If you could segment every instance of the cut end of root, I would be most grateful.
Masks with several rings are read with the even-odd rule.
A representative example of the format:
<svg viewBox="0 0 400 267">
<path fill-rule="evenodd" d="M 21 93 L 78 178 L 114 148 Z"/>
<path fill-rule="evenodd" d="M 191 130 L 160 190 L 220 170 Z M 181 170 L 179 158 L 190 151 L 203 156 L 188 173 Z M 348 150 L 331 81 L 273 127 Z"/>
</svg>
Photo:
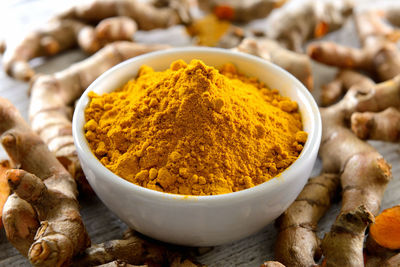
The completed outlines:
<svg viewBox="0 0 400 267">
<path fill-rule="evenodd" d="M 21 170 L 15 169 L 11 169 L 6 172 L 6 176 L 8 181 L 9 186 L 13 189 L 17 188 L 21 181 L 21 176 L 23 173 L 23 171 Z"/>
<path fill-rule="evenodd" d="M 10 134 L 6 134 L 1 137 L 1 142 L 4 147 L 11 147 L 16 145 L 16 137 L 14 135 Z"/>
<path fill-rule="evenodd" d="M 8 75 L 22 81 L 28 82 L 35 74 L 35 72 L 31 68 L 27 62 L 20 61 L 18 62 L 14 62 L 11 67 L 7 72 Z"/>
</svg>

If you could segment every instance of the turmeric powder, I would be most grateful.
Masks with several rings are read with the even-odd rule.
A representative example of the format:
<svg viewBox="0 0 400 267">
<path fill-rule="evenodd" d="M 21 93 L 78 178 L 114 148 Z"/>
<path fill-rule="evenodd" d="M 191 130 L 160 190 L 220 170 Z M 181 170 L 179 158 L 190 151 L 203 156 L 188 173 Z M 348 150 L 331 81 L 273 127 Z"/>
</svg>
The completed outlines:
<svg viewBox="0 0 400 267">
<path fill-rule="evenodd" d="M 302 123 L 297 103 L 279 94 L 278 90 L 271 90 L 256 79 L 240 74 L 232 64 L 226 64 L 220 70 L 207 66 L 201 60 L 193 60 L 188 64 L 181 60 L 172 63 L 169 69 L 158 72 L 147 66 L 142 66 L 136 79 L 131 80 L 122 87 L 113 92 L 99 95 L 93 92 L 88 93 L 91 100 L 85 111 L 86 123 L 84 127 L 86 137 L 93 152 L 102 163 L 114 173 L 131 182 L 144 187 L 164 192 L 188 195 L 213 195 L 234 192 L 255 186 L 271 179 L 283 171 L 297 159 L 307 138 L 307 133 L 302 130 Z"/>
</svg>

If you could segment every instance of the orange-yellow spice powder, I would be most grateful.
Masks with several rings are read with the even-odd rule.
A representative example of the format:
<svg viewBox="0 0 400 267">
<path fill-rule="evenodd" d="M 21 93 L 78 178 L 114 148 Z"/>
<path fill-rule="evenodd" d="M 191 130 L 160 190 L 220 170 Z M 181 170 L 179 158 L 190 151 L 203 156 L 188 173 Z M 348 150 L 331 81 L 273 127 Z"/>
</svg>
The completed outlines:
<svg viewBox="0 0 400 267">
<path fill-rule="evenodd" d="M 142 66 L 136 79 L 132 79 L 122 87 L 113 92 L 100 95 L 90 92 L 91 101 L 85 111 L 86 121 L 85 128 L 86 136 L 92 150 L 99 160 L 110 170 L 128 181 L 144 187 L 164 192 L 189 195 L 213 195 L 233 192 L 249 188 L 269 180 L 283 171 L 297 159 L 307 138 L 307 133 L 302 130 L 302 123 L 297 103 L 280 95 L 278 91 L 269 89 L 255 78 L 250 78 L 240 74 L 232 64 L 226 64 L 220 70 L 207 66 L 200 60 L 194 60 L 187 64 L 181 60 L 172 63 L 169 69 L 158 72 L 147 66 Z"/>
</svg>

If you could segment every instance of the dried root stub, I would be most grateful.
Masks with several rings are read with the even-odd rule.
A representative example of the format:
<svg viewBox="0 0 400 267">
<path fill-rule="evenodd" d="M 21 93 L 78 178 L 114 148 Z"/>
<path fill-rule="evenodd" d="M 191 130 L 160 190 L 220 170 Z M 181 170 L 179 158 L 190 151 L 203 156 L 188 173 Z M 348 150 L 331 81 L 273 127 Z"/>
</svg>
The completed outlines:
<svg viewBox="0 0 400 267">
<path fill-rule="evenodd" d="M 78 99 L 85 89 L 101 74 L 113 66 L 129 58 L 149 52 L 169 48 L 165 45 L 145 45 L 128 42 L 120 41 L 107 46 L 92 56 L 61 71 L 50 75 L 46 75 L 38 76 L 34 81 L 31 88 L 29 115 L 32 128 L 48 146 L 50 150 L 71 174 L 76 178 L 78 183 L 86 193 L 89 187 L 82 172 L 73 141 L 71 120 L 72 114 L 72 107 L 76 99 Z"/>
<path fill-rule="evenodd" d="M 352 0 L 339 0 L 333 1 L 309 0 L 302 3 L 294 8 L 290 6 L 286 6 L 276 12 L 275 16 L 271 16 L 270 24 L 267 30 L 267 35 L 269 38 L 277 40 L 281 45 L 291 50 L 302 52 L 304 43 L 311 39 L 321 37 L 330 32 L 337 30 L 346 22 L 348 17 L 352 14 L 354 4 Z"/>
<path fill-rule="evenodd" d="M 123 239 L 119 240 L 112 240 L 104 243 L 93 245 L 84 252 L 83 254 L 76 258 L 73 265 L 78 267 L 82 265 L 82 267 L 99 265 L 104 266 L 121 266 L 116 264 L 120 262 L 119 264 L 127 264 L 153 266 L 189 267 L 200 267 L 205 265 L 196 263 L 185 257 L 182 255 L 187 254 L 181 249 L 153 240 L 151 240 L 129 229 L 124 235 Z M 123 266 L 131 266 L 129 265 L 120 265 Z"/>
<path fill-rule="evenodd" d="M 320 241 L 316 234 L 317 226 L 318 222 L 329 208 L 339 186 L 339 175 L 325 173 L 317 177 L 311 178 L 297 198 L 285 212 L 280 217 L 276 223 L 278 227 L 278 235 L 275 247 L 275 259 L 287 266 L 311 266 L 316 265 L 316 261 L 321 257 L 322 253 L 320 246 Z"/>
<path fill-rule="evenodd" d="M 370 139 L 397 142 L 400 140 L 400 113 L 398 109 L 400 105 L 400 99 L 399 95 L 400 89 L 400 75 L 388 81 L 377 84 L 362 92 L 364 100 L 360 104 L 357 112 L 351 115 L 351 126 L 354 133 L 361 139 Z"/>
<path fill-rule="evenodd" d="M 109 43 L 121 40 L 128 40 L 132 41 L 133 36 L 137 29 L 146 30 L 157 28 L 163 28 L 182 23 L 188 23 L 190 19 L 188 3 L 184 0 L 177 0 L 169 1 L 167 6 L 157 7 L 149 3 L 145 3 L 139 0 L 95 0 L 89 3 L 79 4 L 56 16 L 40 29 L 29 33 L 17 43 L 13 44 L 8 44 L 3 59 L 3 65 L 6 72 L 9 76 L 21 80 L 28 81 L 36 74 L 29 64 L 30 60 L 37 57 L 48 56 L 52 56 L 61 52 L 79 45 L 83 51 L 90 53 L 94 53 Z"/>
<path fill-rule="evenodd" d="M 369 11 L 363 13 L 355 14 L 357 32 L 362 44 L 362 48 L 355 48 L 344 46 L 331 42 L 317 42 L 308 46 L 308 53 L 311 58 L 325 64 L 339 67 L 340 68 L 347 68 L 363 70 L 371 73 L 377 76 L 380 81 L 385 81 L 394 77 L 400 72 L 400 53 L 394 41 L 399 38 L 399 31 L 384 22 L 380 11 Z"/>
<path fill-rule="evenodd" d="M 274 63 L 285 69 L 299 79 L 309 90 L 313 90 L 313 79 L 311 69 L 311 61 L 306 55 L 290 51 L 286 49 L 273 40 L 265 38 L 251 39 L 253 38 L 245 38 L 234 50 L 258 56 L 266 60 Z"/>
<path fill-rule="evenodd" d="M 277 8 L 285 4 L 286 0 L 252 0 L 248 1 L 236 0 L 207 0 L 203 1 L 198 1 L 199 7 L 203 10 L 208 13 L 212 13 L 220 19 L 224 20 L 228 20 L 237 22 L 246 23 L 259 18 L 267 17 L 273 9 Z"/>
<path fill-rule="evenodd" d="M 397 78 L 366 89 L 358 86 L 355 78 L 355 84 L 348 84 L 351 88 L 342 100 L 332 106 L 320 109 L 323 125 L 321 145 L 319 153 L 323 163 L 322 173 L 338 174 L 342 190 L 342 208 L 330 231 L 325 236 L 322 242 L 322 250 L 326 266 L 364 266 L 363 248 L 365 231 L 379 211 L 380 204 L 386 187 L 391 178 L 391 167 L 376 150 L 370 144 L 361 140 L 347 127 L 347 123 L 350 119 L 351 115 L 357 111 L 363 111 L 369 108 L 375 111 L 394 104 L 396 100 L 382 97 L 390 91 L 390 87 L 397 87 Z M 284 231 L 279 234 L 278 245 L 283 244 L 282 254 L 279 250 L 279 260 L 292 266 L 311 266 L 315 264 L 314 259 L 319 249 L 318 240 L 312 235 L 303 241 L 304 235 L 297 235 L 294 227 L 294 233 L 283 236 Z M 326 209 L 321 207 L 305 208 L 299 209 L 298 215 L 293 208 L 300 204 L 296 201 L 282 217 L 292 224 L 307 222 L 307 218 L 313 218 L 312 222 L 316 223 L 322 216 Z M 329 200 L 329 192 L 313 189 L 309 195 L 317 194 Z M 307 185 L 300 196 L 308 189 Z M 306 240 L 306 246 L 302 242 Z"/>
<path fill-rule="evenodd" d="M 15 107 L 5 99 L 0 99 L 0 126 L 1 142 L 13 163 L 21 168 L 20 170 L 14 169 L 7 172 L 8 182 L 14 194 L 8 198 L 3 213 L 3 221 L 8 239 L 19 251 L 29 258 L 30 262 L 36 266 L 61 266 L 70 263 L 73 256 L 81 252 L 91 244 L 79 213 L 76 184 L 71 176 L 48 149 L 46 144 L 29 128 Z"/>
<path fill-rule="evenodd" d="M 368 77 L 362 74 L 352 70 L 348 69 L 341 69 L 338 73 L 333 81 L 329 83 L 322 86 L 321 93 L 321 106 L 327 106 L 331 105 L 339 100 L 352 86 L 356 85 L 361 88 L 370 88 L 376 85 L 374 81 Z"/>
</svg>

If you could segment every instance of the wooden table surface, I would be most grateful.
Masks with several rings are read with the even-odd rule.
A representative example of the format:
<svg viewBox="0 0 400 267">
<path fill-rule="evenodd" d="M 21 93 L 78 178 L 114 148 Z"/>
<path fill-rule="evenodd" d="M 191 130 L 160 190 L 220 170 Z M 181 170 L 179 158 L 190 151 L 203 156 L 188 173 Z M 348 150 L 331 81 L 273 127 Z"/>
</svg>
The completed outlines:
<svg viewBox="0 0 400 267">
<path fill-rule="evenodd" d="M 66 7 L 82 1 L 20 0 L 18 1 L 0 1 L 0 37 L 12 42 L 16 40 L 26 32 L 43 24 L 55 13 L 62 10 Z M 198 257 L 199 261 L 210 266 L 258 266 L 265 260 L 273 260 L 273 246 L 276 236 L 276 228 L 271 224 L 266 226 L 262 231 L 242 240 L 233 243 L 215 247 L 207 253 Z M 96 198 L 81 201 L 81 212 L 93 243 L 101 242 L 111 239 L 120 238 L 127 226 L 122 222 Z M 392 164 L 393 178 L 386 191 L 382 205 L 383 209 L 400 203 L 400 164 L 399 145 L 380 142 L 371 142 L 383 155 L 388 162 Z M 9 99 L 21 112 L 26 119 L 29 100 L 27 94 L 28 84 L 13 80 L 0 71 L 0 96 Z M 158 42 L 167 43 L 177 46 L 191 45 L 191 40 L 185 35 L 183 27 L 177 26 L 167 30 L 157 30 L 150 32 L 139 32 L 136 36 L 137 42 Z M 78 51 L 71 51 L 50 59 L 37 59 L 32 62 L 37 72 L 50 73 L 63 69 L 72 63 L 82 60 L 86 56 Z M 28 261 L 15 250 L 8 242 L 5 236 L 4 230 L 0 230 L 0 266 L 29 266 Z M 343 44 L 358 46 L 353 22 L 349 21 L 342 30 L 328 35 L 325 39 L 335 40 Z M 313 68 L 316 88 L 313 93 L 317 100 L 321 84 L 331 80 L 335 73 L 335 69 L 314 63 Z M 340 208 L 340 203 L 336 203 L 321 221 L 318 234 L 321 238 L 328 231 Z M 267 24 L 269 20 L 263 20 L 254 23 L 254 27 L 261 28 Z M 313 175 L 318 175 L 320 168 L 320 164 L 318 160 L 313 171 Z M 379 1 L 364 1 L 359 4 L 361 8 Z M 0 147 L 0 158 L 6 158 L 4 151 Z M 395 0 L 387 2 L 395 3 Z"/>
</svg>

